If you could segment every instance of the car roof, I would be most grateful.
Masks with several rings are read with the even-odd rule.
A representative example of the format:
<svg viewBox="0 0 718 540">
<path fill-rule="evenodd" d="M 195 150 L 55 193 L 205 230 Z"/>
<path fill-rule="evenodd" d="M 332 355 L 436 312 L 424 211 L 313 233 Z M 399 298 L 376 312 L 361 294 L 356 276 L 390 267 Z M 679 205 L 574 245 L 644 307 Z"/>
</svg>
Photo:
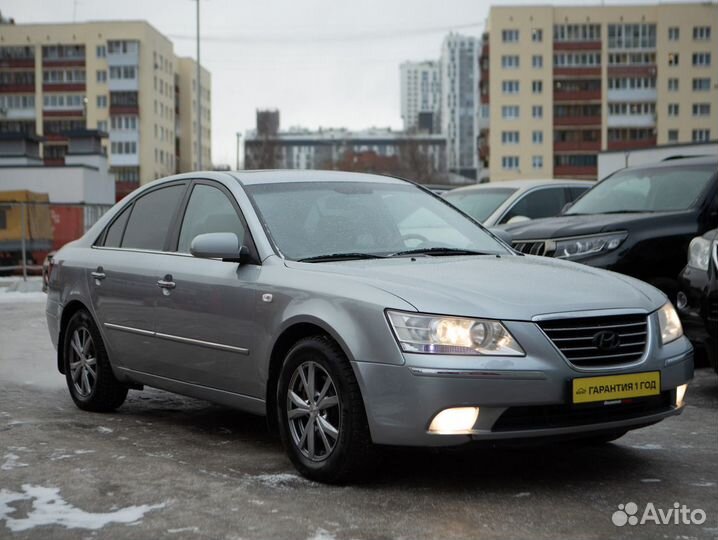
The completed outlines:
<svg viewBox="0 0 718 540">
<path fill-rule="evenodd" d="M 714 155 L 712 156 L 688 157 L 682 157 L 655 162 L 632 166 L 622 170 L 635 170 L 647 168 L 679 167 L 684 165 L 688 166 L 693 165 L 712 165 L 718 168 L 718 155 Z"/>
<path fill-rule="evenodd" d="M 591 180 L 565 179 L 521 179 L 517 180 L 496 181 L 487 183 L 466 186 L 451 190 L 452 193 L 456 192 L 475 191 L 496 188 L 511 188 L 523 190 L 535 187 L 543 186 L 560 185 L 583 186 L 590 187 L 596 183 Z"/>
<path fill-rule="evenodd" d="M 248 170 L 236 171 L 229 173 L 243 185 L 250 185 L 274 183 L 298 183 L 321 182 L 365 182 L 389 184 L 405 184 L 410 182 L 399 178 L 374 174 L 329 170 L 276 170 Z"/>
</svg>

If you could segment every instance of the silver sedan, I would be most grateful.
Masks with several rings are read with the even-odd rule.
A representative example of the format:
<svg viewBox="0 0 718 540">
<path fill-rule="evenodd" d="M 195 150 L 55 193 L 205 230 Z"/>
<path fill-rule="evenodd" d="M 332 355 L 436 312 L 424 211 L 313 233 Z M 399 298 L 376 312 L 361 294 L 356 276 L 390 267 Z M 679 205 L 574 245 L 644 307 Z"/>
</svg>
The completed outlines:
<svg viewBox="0 0 718 540">
<path fill-rule="evenodd" d="M 693 352 L 672 306 L 661 292 L 635 279 L 569 262 L 518 254 L 493 234 L 437 196 L 406 181 L 379 176 L 325 171 L 269 171 L 230 173 L 192 173 L 148 183 L 115 206 L 80 239 L 57 251 L 48 269 L 47 319 L 60 373 L 64 373 L 72 400 L 83 410 L 106 412 L 121 406 L 129 390 L 152 386 L 264 415 L 279 432 L 292 462 L 302 474 L 321 481 L 346 482 L 367 470 L 377 458 L 379 445 L 445 446 L 498 439 L 581 438 L 602 443 L 680 412 L 693 368 Z"/>
</svg>

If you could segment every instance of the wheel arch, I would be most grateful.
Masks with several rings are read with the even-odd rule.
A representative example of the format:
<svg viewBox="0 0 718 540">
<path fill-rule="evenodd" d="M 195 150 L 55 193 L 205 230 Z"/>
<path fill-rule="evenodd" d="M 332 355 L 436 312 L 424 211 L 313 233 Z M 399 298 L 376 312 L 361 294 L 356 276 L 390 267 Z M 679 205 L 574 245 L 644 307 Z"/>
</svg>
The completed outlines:
<svg viewBox="0 0 718 540">
<path fill-rule="evenodd" d="M 65 330 L 69 321 L 75 313 L 81 310 L 84 310 L 90 313 L 89 309 L 81 300 L 73 299 L 65 305 L 62 311 L 58 338 L 57 355 L 57 366 L 58 370 L 61 374 L 65 374 L 64 363 L 64 346 Z"/>
</svg>

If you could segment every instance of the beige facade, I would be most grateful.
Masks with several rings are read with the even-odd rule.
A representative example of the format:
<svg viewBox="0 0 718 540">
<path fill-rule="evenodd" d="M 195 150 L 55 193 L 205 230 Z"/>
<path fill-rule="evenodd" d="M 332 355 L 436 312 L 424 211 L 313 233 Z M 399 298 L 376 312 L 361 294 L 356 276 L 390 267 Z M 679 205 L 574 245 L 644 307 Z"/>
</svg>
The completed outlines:
<svg viewBox="0 0 718 540">
<path fill-rule="evenodd" d="M 176 128 L 179 141 L 179 165 L 181 171 L 198 169 L 197 150 L 197 94 L 196 73 L 197 63 L 190 57 L 180 57 L 178 61 L 178 103 L 180 112 Z M 202 136 L 201 140 L 202 152 L 202 168 L 206 169 L 210 168 L 211 162 L 211 79 L 210 74 L 206 69 L 201 68 L 200 100 Z"/>
<path fill-rule="evenodd" d="M 596 154 L 602 150 L 619 150 L 718 139 L 718 5 L 705 3 L 678 4 L 570 7 L 531 6 L 491 7 L 488 29 L 488 96 L 490 125 L 488 145 L 491 180 L 537 177 L 596 177 Z"/>
<path fill-rule="evenodd" d="M 45 161 L 61 160 L 63 153 L 63 132 L 84 129 L 99 129 L 109 134 L 105 142 L 111 167 L 118 181 L 118 197 L 142 183 L 170 174 L 192 170 L 191 162 L 178 159 L 177 150 L 192 138 L 197 123 L 192 110 L 192 100 L 184 103 L 177 86 L 183 87 L 190 71 L 184 64 L 197 65 L 190 59 L 176 57 L 171 41 L 145 21 L 113 21 L 64 24 L 1 25 L 0 32 L 0 110 L 0 131 L 33 131 L 48 138 L 44 146 Z M 211 125 L 209 115 L 211 96 L 210 73 L 203 70 L 203 108 L 207 119 L 203 124 L 203 145 L 208 151 L 202 167 L 210 168 Z M 33 95 L 33 101 L 22 98 Z"/>
</svg>

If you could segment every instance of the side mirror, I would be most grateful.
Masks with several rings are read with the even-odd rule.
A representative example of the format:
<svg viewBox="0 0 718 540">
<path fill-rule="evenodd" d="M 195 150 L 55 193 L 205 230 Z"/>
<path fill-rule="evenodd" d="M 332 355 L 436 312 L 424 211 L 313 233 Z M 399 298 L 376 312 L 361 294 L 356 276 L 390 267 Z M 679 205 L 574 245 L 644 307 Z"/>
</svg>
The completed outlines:
<svg viewBox="0 0 718 540">
<path fill-rule="evenodd" d="M 513 224 L 525 222 L 531 220 L 528 217 L 520 215 L 515 215 L 517 216 L 514 216 L 508 220 L 507 224 Z"/>
<path fill-rule="evenodd" d="M 510 246 L 511 246 L 513 235 L 509 232 L 501 228 L 489 228 L 488 230 L 495 236 Z"/>
<path fill-rule="evenodd" d="M 572 207 L 573 203 L 574 202 L 568 202 L 562 207 L 561 211 L 561 215 L 562 215 Z"/>
<path fill-rule="evenodd" d="M 192 241 L 190 247 L 190 252 L 194 257 L 210 259 L 221 259 L 222 261 L 235 262 L 242 264 L 249 262 L 249 249 L 245 246 L 240 246 L 238 236 L 234 233 L 207 233 L 196 236 Z"/>
</svg>

